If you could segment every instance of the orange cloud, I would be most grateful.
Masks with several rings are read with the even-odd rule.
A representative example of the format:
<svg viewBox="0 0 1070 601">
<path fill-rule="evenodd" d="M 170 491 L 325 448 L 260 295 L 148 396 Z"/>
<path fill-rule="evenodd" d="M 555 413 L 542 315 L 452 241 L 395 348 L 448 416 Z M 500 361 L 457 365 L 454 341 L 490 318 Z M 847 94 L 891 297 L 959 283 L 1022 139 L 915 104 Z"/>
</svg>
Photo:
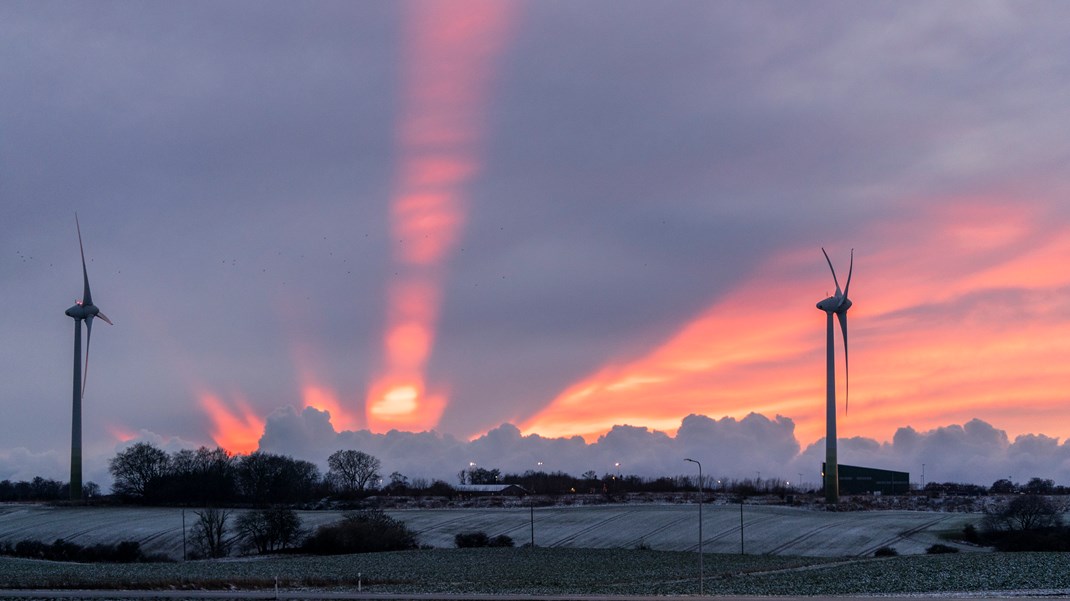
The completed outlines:
<svg viewBox="0 0 1070 601">
<path fill-rule="evenodd" d="M 234 453 L 251 453 L 259 447 L 259 439 L 264 429 L 265 421 L 256 414 L 244 399 L 238 398 L 231 403 L 226 403 L 217 396 L 211 393 L 204 392 L 199 395 L 200 404 L 212 420 L 211 435 L 216 445 Z"/>
<path fill-rule="evenodd" d="M 335 429 L 339 431 L 345 430 L 356 431 L 362 427 L 362 416 L 349 408 L 340 400 L 336 392 L 328 388 L 314 385 L 305 385 L 302 389 L 303 407 L 309 407 L 330 413 L 330 420 Z"/>
<path fill-rule="evenodd" d="M 978 417 L 997 421 L 1013 435 L 1037 430 L 1038 422 L 1062 434 L 1070 434 L 1070 415 L 1064 409 L 1070 374 L 1064 366 L 1070 359 L 1070 272 L 1063 267 L 1070 252 L 1070 228 L 1052 226 L 1035 205 L 1016 199 L 942 201 L 906 222 L 882 224 L 859 236 L 851 295 L 855 303 L 849 314 L 851 353 L 851 413 L 844 414 L 843 361 L 838 332 L 839 435 L 890 439 L 896 428 L 909 424 L 921 430 Z M 551 436 L 580 434 L 590 441 L 617 423 L 646 425 L 672 432 L 688 413 L 741 418 L 751 411 L 794 418 L 797 437 L 805 444 L 824 437 L 824 315 L 813 307 L 834 285 L 817 245 L 773 258 L 736 289 L 637 361 L 606 366 L 563 391 L 546 409 L 523 423 L 522 431 Z M 849 249 L 836 247 L 830 253 L 839 270 Z"/>
<path fill-rule="evenodd" d="M 378 401 L 368 409 L 368 421 L 375 424 L 376 431 L 387 431 L 393 429 L 413 431 L 426 431 L 435 427 L 446 405 L 445 396 L 440 394 L 428 394 L 418 374 L 404 374 L 397 378 L 386 377 L 374 383 L 370 390 L 370 397 Z"/>
<path fill-rule="evenodd" d="M 357 430 L 363 427 L 363 412 L 358 410 L 360 404 L 359 400 L 343 401 L 332 387 L 323 383 L 330 380 L 323 375 L 324 366 L 329 364 L 313 344 L 301 341 L 302 333 L 295 331 L 290 331 L 290 338 L 295 341 L 291 343 L 291 356 L 300 382 L 303 407 L 311 407 L 329 413 L 332 425 L 338 430 Z"/>
<path fill-rule="evenodd" d="M 466 188 L 482 167 L 481 152 L 489 83 L 495 57 L 506 36 L 511 4 L 490 0 L 458 4 L 442 0 L 405 4 L 404 64 L 397 141 L 399 159 L 391 209 L 391 226 L 394 237 L 393 258 L 398 278 L 388 286 L 388 314 L 383 339 L 385 365 L 369 390 L 365 405 L 367 426 L 373 430 L 434 428 L 447 404 L 444 395 L 426 393 L 424 368 L 434 343 L 445 260 L 454 247 L 466 220 Z"/>
<path fill-rule="evenodd" d="M 119 424 L 109 424 L 105 426 L 110 435 L 118 441 L 122 442 L 126 442 L 137 437 L 137 433 L 130 430 Z"/>
</svg>

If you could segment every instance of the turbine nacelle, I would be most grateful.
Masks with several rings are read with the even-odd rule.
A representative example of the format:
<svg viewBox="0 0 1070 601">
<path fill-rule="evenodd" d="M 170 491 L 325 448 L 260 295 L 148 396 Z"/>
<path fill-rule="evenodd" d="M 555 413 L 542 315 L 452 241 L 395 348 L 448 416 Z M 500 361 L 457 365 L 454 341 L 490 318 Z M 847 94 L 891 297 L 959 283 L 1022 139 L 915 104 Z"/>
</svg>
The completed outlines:
<svg viewBox="0 0 1070 601">
<path fill-rule="evenodd" d="M 75 319 L 85 319 L 91 316 L 95 316 L 99 314 L 99 308 L 94 305 L 83 304 L 81 301 L 77 301 L 75 305 L 69 308 L 65 312 L 66 315 Z"/>
<path fill-rule="evenodd" d="M 112 321 L 101 312 L 97 306 L 90 304 L 85 304 L 80 301 L 76 301 L 76 304 L 65 311 L 66 315 L 77 320 L 86 320 L 97 317 L 113 326 Z"/>
<path fill-rule="evenodd" d="M 827 298 L 817 303 L 816 307 L 820 310 L 830 313 L 845 313 L 852 305 L 852 301 L 843 296 L 842 293 Z"/>
</svg>

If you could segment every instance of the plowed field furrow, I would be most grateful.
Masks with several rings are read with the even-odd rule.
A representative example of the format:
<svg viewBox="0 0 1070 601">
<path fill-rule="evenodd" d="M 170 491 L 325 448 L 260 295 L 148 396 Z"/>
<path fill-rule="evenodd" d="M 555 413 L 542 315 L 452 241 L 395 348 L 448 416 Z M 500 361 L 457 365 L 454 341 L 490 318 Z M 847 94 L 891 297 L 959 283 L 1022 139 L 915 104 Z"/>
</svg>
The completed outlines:
<svg viewBox="0 0 1070 601">
<path fill-rule="evenodd" d="M 777 554 L 811 538 L 819 534 L 840 526 L 840 523 L 829 523 L 812 529 L 766 551 L 765 554 Z"/>
<path fill-rule="evenodd" d="M 563 546 L 592 531 L 605 527 L 605 525 L 618 520 L 632 513 L 631 511 L 625 511 L 606 518 L 594 523 L 589 526 L 582 528 L 563 538 L 559 539 L 547 546 L 554 547 Z"/>
<path fill-rule="evenodd" d="M 952 516 L 942 516 L 938 518 L 909 529 L 898 534 L 892 537 L 874 544 L 860 552 L 857 556 L 867 556 L 871 554 L 881 547 L 890 546 L 943 522 L 947 521 Z"/>
<path fill-rule="evenodd" d="M 415 531 L 417 535 L 431 532 L 436 530 L 440 530 L 455 523 L 473 519 L 471 515 L 461 515 L 461 516 L 451 519 L 440 521 L 426 528 L 420 529 Z"/>
<path fill-rule="evenodd" d="M 703 540 L 703 546 L 718 541 L 734 533 L 737 537 L 741 529 L 738 524 L 721 531 L 712 537 L 708 537 Z M 749 527 L 768 522 L 776 518 L 773 516 L 763 516 L 757 518 L 753 517 L 748 521 L 744 521 L 744 530 Z M 698 551 L 698 544 L 694 543 L 685 548 L 686 550 L 693 551 Z"/>
<path fill-rule="evenodd" d="M 162 530 L 157 532 L 150 534 L 142 538 L 139 542 L 142 546 L 145 546 L 151 544 L 155 541 L 165 538 L 173 534 L 174 530 Z"/>
<path fill-rule="evenodd" d="M 638 537 L 626 541 L 619 547 L 629 549 L 634 548 L 651 537 L 664 532 L 678 525 L 693 519 L 691 516 L 684 516 L 666 523 L 661 526 L 649 531 Z"/>
</svg>

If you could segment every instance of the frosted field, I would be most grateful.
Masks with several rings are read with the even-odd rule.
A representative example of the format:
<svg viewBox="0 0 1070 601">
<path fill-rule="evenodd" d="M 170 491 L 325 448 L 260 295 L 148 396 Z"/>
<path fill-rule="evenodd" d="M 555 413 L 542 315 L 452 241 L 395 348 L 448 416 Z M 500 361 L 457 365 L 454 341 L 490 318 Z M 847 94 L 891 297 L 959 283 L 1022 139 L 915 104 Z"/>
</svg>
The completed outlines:
<svg viewBox="0 0 1070 601">
<path fill-rule="evenodd" d="M 979 514 L 897 511 L 825 512 L 785 507 L 744 505 L 744 547 L 745 553 L 826 557 L 865 556 L 882 546 L 892 546 L 902 554 L 919 554 L 936 542 L 948 543 L 939 537 L 942 532 L 960 532 L 966 523 L 980 523 Z M 568 548 L 633 549 L 643 545 L 656 550 L 689 551 L 697 550 L 698 505 L 622 505 L 535 508 L 534 514 L 535 542 L 538 547 Z M 162 553 L 178 559 L 182 552 L 182 509 L 168 508 L 107 507 L 97 508 L 72 508 L 31 505 L 0 505 L 0 541 L 14 543 L 28 538 L 51 542 L 59 538 L 82 545 L 137 540 L 146 553 Z M 485 508 L 481 509 L 423 509 L 388 511 L 418 533 L 419 544 L 442 548 L 452 547 L 455 534 L 482 530 L 492 536 L 507 534 L 520 546 L 531 541 L 531 514 L 528 508 Z M 740 553 L 740 514 L 738 505 L 706 505 L 703 509 L 704 552 L 713 553 Z M 298 511 L 306 529 L 337 520 L 342 513 L 333 511 Z M 186 527 L 191 528 L 196 516 L 186 509 Z"/>
</svg>

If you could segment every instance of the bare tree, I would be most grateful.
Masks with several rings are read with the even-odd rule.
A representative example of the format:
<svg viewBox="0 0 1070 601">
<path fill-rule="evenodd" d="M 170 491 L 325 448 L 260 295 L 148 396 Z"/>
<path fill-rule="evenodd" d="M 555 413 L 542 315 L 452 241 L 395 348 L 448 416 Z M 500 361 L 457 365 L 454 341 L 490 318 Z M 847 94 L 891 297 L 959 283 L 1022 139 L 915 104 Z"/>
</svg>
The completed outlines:
<svg viewBox="0 0 1070 601">
<path fill-rule="evenodd" d="M 235 469 L 238 489 L 246 499 L 258 503 L 289 503 L 304 500 L 315 494 L 320 481 L 319 469 L 308 461 L 294 459 L 287 456 L 257 451 L 238 459 Z"/>
<path fill-rule="evenodd" d="M 255 548 L 257 552 L 262 554 L 287 548 L 297 543 L 302 534 L 301 521 L 295 510 L 282 506 L 271 507 L 247 512 L 238 517 L 236 523 L 239 534 L 248 546 Z"/>
<path fill-rule="evenodd" d="M 212 508 L 207 508 L 203 510 L 195 512 L 197 519 L 191 530 L 191 539 L 200 556 L 211 558 L 225 557 L 229 551 L 230 543 L 226 538 L 227 523 L 230 516 L 229 511 Z"/>
<path fill-rule="evenodd" d="M 328 479 L 345 492 L 364 490 L 370 482 L 379 478 L 381 463 L 379 459 L 362 451 L 348 450 L 338 450 L 328 458 Z"/>
<path fill-rule="evenodd" d="M 166 452 L 148 443 L 140 442 L 119 453 L 109 461 L 109 470 L 114 478 L 113 490 L 120 495 L 135 497 L 144 499 L 149 497 L 154 485 L 158 483 L 168 472 L 170 464 L 170 457 Z"/>
</svg>

